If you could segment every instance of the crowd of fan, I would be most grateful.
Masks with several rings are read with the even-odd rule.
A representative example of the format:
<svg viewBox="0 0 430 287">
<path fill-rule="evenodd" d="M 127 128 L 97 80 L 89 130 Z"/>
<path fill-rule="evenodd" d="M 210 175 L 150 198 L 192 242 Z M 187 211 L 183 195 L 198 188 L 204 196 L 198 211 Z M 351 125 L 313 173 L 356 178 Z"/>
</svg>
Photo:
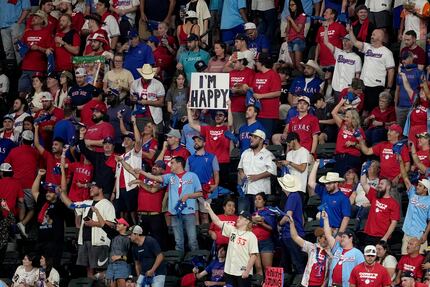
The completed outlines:
<svg viewBox="0 0 430 287">
<path fill-rule="evenodd" d="M 249 286 L 263 282 L 267 267 L 283 267 L 286 283 L 306 286 L 430 286 L 430 255 L 427 245 L 430 229 L 430 125 L 428 70 L 430 51 L 427 47 L 427 25 L 430 14 L 429 1 L 371 0 L 284 0 L 208 0 L 111 0 L 39 0 L 0 0 L 0 26 L 3 51 L 0 73 L 0 113 L 3 120 L 0 135 L 0 265 L 15 248 L 23 259 L 15 271 L 5 275 L 14 287 L 56 287 L 67 283 L 59 277 L 67 272 L 62 264 L 66 229 L 76 226 L 76 263 L 96 284 L 116 286 L 169 286 L 166 279 L 172 271 L 164 252 L 175 249 L 178 255 L 212 249 L 202 264 L 198 256 L 191 260 L 194 267 L 183 274 L 181 286 Z M 191 74 L 196 72 L 229 73 L 230 96 L 224 110 L 200 110 L 189 104 Z M 100 83 L 83 66 L 75 67 L 75 56 L 100 56 L 109 68 Z M 204 241 L 199 231 L 210 224 Z"/>
</svg>

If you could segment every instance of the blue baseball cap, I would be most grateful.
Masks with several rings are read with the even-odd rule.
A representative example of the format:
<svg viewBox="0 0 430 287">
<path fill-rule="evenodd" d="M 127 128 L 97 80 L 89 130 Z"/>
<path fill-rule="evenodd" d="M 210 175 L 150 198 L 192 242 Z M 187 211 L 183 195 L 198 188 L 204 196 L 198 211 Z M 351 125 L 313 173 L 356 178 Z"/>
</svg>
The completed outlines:
<svg viewBox="0 0 430 287">
<path fill-rule="evenodd" d="M 157 44 L 161 43 L 160 42 L 160 41 L 157 37 L 152 35 L 153 36 L 151 36 L 146 40 Z"/>
</svg>

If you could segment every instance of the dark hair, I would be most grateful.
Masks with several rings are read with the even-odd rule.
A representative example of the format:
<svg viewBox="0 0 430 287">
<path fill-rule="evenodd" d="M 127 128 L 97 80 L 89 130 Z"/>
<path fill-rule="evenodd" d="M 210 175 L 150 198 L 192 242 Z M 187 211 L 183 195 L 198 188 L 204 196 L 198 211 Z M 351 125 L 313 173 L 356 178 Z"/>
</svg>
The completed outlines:
<svg viewBox="0 0 430 287">
<path fill-rule="evenodd" d="M 178 88 L 177 85 L 176 81 L 179 76 L 181 75 L 185 78 L 184 87 L 187 87 L 188 83 L 186 75 L 184 71 L 182 70 L 176 70 L 175 75 L 174 73 L 173 79 L 171 84 L 170 89 L 176 89 Z"/>
<path fill-rule="evenodd" d="M 227 244 L 223 244 L 218 247 L 218 252 L 220 249 L 224 249 L 227 253 L 228 245 Z"/>
<path fill-rule="evenodd" d="M 185 167 L 186 162 L 184 158 L 180 156 L 176 157 L 173 157 L 172 160 L 175 160 L 178 164 L 179 162 L 184 169 Z"/>
<path fill-rule="evenodd" d="M 362 4 L 356 7 L 355 8 L 355 14 L 357 14 L 360 10 L 364 10 L 368 11 L 368 9 L 366 5 Z"/>
<path fill-rule="evenodd" d="M 15 100 L 13 101 L 18 100 L 21 102 L 21 105 L 24 105 L 24 110 L 25 112 L 28 108 L 28 104 L 26 100 L 20 97 L 18 97 L 14 99 Z"/>
<path fill-rule="evenodd" d="M 332 14 L 334 14 L 334 20 L 336 20 L 338 15 L 338 14 L 337 10 L 334 9 L 330 7 L 329 7 L 325 9 L 324 12 L 328 10 L 326 9 L 330 9 Z"/>
<path fill-rule="evenodd" d="M 252 104 L 251 104 L 246 107 L 248 108 L 249 107 L 253 107 L 256 114 L 258 115 L 260 111 L 258 107 Z"/>
<path fill-rule="evenodd" d="M 14 173 L 12 172 L 14 171 L 2 171 L 2 173 L 3 177 L 7 177 L 12 178 Z"/>
<path fill-rule="evenodd" d="M 322 100 L 325 101 L 325 96 L 323 94 L 319 93 L 315 93 L 313 97 L 313 101 L 312 101 L 313 103 L 311 104 L 315 104 L 318 100 Z"/>
<path fill-rule="evenodd" d="M 36 257 L 34 253 L 27 253 L 29 254 L 24 254 L 23 258 L 27 257 L 29 261 L 33 262 L 34 260 L 35 262 Z"/>
<path fill-rule="evenodd" d="M 409 30 L 405 32 L 405 35 L 411 36 L 415 38 L 416 40 L 417 36 L 417 35 L 415 31 L 413 30 Z"/>
<path fill-rule="evenodd" d="M 214 42 L 213 46 L 214 48 L 216 44 L 220 45 L 221 47 L 224 51 L 224 57 L 220 60 L 224 61 L 226 60 L 227 46 L 225 43 L 219 40 L 218 40 Z M 213 60 L 217 60 L 217 58 L 215 54 L 215 51 L 214 54 Z"/>
<path fill-rule="evenodd" d="M 304 13 L 303 4 L 302 6 L 301 0 L 292 0 L 296 5 L 296 11 L 293 13 L 290 8 L 288 6 L 289 12 L 293 20 L 297 19 L 300 15 Z M 291 1 L 290 2 L 291 4 Z"/>
<path fill-rule="evenodd" d="M 223 205 L 221 206 L 225 207 L 226 206 L 228 202 L 232 202 L 236 203 L 234 199 L 235 198 L 233 198 L 229 196 L 225 198 L 223 202 Z"/>
<path fill-rule="evenodd" d="M 46 266 L 45 271 L 46 277 L 49 277 L 50 273 L 53 268 L 53 258 L 51 257 L 49 257 L 43 254 L 43 255 L 40 256 L 45 258 L 45 262 Z"/>
<path fill-rule="evenodd" d="M 381 240 L 375 245 L 379 245 L 386 251 L 384 257 L 380 258 L 379 257 L 380 261 L 379 263 L 382 265 L 386 257 L 391 254 L 391 251 L 389 246 L 387 242 L 382 240 Z"/>
<path fill-rule="evenodd" d="M 258 57 L 257 61 L 261 63 L 262 65 L 268 69 L 272 69 L 274 63 L 273 59 L 269 53 L 261 53 Z"/>
<path fill-rule="evenodd" d="M 60 17 L 65 17 L 70 21 L 68 22 L 72 23 L 72 19 L 71 15 L 67 14 L 63 14 L 59 17 L 62 18 Z"/>
<path fill-rule="evenodd" d="M 98 2 L 102 3 L 108 11 L 110 8 L 110 4 L 109 0 L 98 0 Z"/>
<path fill-rule="evenodd" d="M 278 74 L 284 74 L 290 76 L 291 76 L 292 72 L 291 68 L 282 66 L 278 68 L 277 71 Z"/>
<path fill-rule="evenodd" d="M 24 122 L 30 122 L 33 126 L 34 122 L 34 118 L 32 116 L 28 116 L 24 118 L 23 121 Z"/>
<path fill-rule="evenodd" d="M 245 67 L 246 66 L 250 63 L 249 62 L 246 58 L 244 58 L 237 61 L 242 61 L 242 63 Z"/>
<path fill-rule="evenodd" d="M 39 7 L 42 8 L 42 6 L 46 4 L 47 3 L 51 2 L 51 3 L 54 1 L 50 0 L 41 0 L 40 3 Z"/>
<path fill-rule="evenodd" d="M 260 192 L 255 195 L 256 196 L 261 196 L 262 197 L 264 202 L 267 202 L 267 196 L 264 192 Z"/>
</svg>

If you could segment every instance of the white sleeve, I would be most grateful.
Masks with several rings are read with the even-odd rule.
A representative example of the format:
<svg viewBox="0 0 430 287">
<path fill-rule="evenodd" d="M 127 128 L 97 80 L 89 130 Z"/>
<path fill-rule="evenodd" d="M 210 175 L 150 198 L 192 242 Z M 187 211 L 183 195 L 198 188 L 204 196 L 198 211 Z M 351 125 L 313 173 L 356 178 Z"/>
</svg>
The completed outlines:
<svg viewBox="0 0 430 287">
<path fill-rule="evenodd" d="M 387 69 L 395 67 L 395 64 L 392 52 L 388 49 L 385 49 L 386 52 L 384 56 L 385 68 Z"/>
<path fill-rule="evenodd" d="M 101 206 L 102 208 L 100 210 L 101 214 L 105 221 L 114 222 L 116 217 L 115 214 L 115 209 L 111 202 L 106 199 L 105 199 L 102 206 Z"/>
<path fill-rule="evenodd" d="M 222 235 L 228 237 L 230 237 L 231 233 L 234 231 L 235 227 L 232 226 L 226 222 L 223 222 L 223 225 L 221 229 L 222 229 Z"/>
<path fill-rule="evenodd" d="M 132 7 L 135 7 L 140 6 L 140 1 L 138 0 L 133 0 L 132 3 Z"/>
<path fill-rule="evenodd" d="M 366 50 L 371 49 L 371 45 L 369 43 L 363 42 L 363 46 L 361 52 L 363 52 L 363 54 Z"/>
<path fill-rule="evenodd" d="M 205 20 L 211 18 L 211 15 L 207 5 L 205 1 L 200 1 L 202 2 L 201 6 L 202 4 L 202 15 L 201 15 L 203 20 Z"/>
<path fill-rule="evenodd" d="M 238 168 L 243 169 L 243 160 L 244 156 L 247 151 L 244 151 L 241 156 L 240 159 L 238 166 Z"/>
<path fill-rule="evenodd" d="M 110 33 L 108 33 L 110 38 L 121 35 L 120 34 L 120 32 L 118 23 L 115 18 L 111 15 L 106 18 L 106 24 Z"/>
<path fill-rule="evenodd" d="M 357 73 L 361 72 L 362 68 L 362 63 L 361 59 L 357 54 L 355 68 L 355 72 Z"/>
<path fill-rule="evenodd" d="M 273 175 L 276 175 L 277 173 L 277 168 L 275 162 L 273 161 L 274 157 L 272 153 L 270 152 L 269 152 L 266 160 L 267 164 L 267 171 Z"/>
</svg>

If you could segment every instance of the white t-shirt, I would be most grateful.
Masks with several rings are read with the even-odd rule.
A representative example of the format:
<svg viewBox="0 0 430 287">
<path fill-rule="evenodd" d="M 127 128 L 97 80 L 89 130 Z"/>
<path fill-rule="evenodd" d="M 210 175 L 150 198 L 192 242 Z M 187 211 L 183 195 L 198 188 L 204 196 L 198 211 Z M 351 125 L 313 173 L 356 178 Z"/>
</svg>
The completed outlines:
<svg viewBox="0 0 430 287">
<path fill-rule="evenodd" d="M 21 116 L 16 117 L 16 113 L 12 113 L 11 115 L 15 118 L 14 123 L 14 132 L 18 134 L 18 135 L 21 134 L 21 133 L 23 129 L 23 120 L 27 117 L 31 115 L 25 112 L 20 115 Z"/>
<path fill-rule="evenodd" d="M 255 52 L 248 49 L 242 52 L 244 55 L 248 62 L 247 68 L 254 69 L 255 64 L 255 60 L 254 60 L 256 57 L 257 56 Z"/>
<path fill-rule="evenodd" d="M 27 284 L 31 286 L 34 286 L 37 280 L 38 280 L 39 272 L 38 268 L 34 268 L 29 272 L 25 272 L 25 267 L 22 265 L 18 267 L 17 268 L 12 279 L 13 284 L 17 286 L 22 283 Z"/>
<path fill-rule="evenodd" d="M 56 269 L 52 268 L 49 275 L 47 279 L 47 281 L 53 285 L 53 286 L 58 287 L 60 282 L 60 277 L 58 271 Z"/>
<path fill-rule="evenodd" d="M 297 189 L 297 191 L 306 192 L 307 181 L 308 175 L 308 167 L 309 163 L 310 155 L 309 151 L 305 148 L 301 147 L 297 150 L 291 150 L 287 153 L 286 158 L 286 160 L 292 162 L 296 164 L 301 164 L 306 163 L 306 168 L 304 172 L 300 172 L 290 165 L 288 167 L 290 174 L 294 176 L 299 179 L 300 184 L 300 188 Z"/>
<path fill-rule="evenodd" d="M 383 262 L 382 261 L 382 266 L 386 268 L 394 268 L 394 270 L 397 266 L 397 262 L 398 263 L 395 257 L 391 255 L 387 255 Z M 396 272 L 394 272 L 393 277 L 392 275 L 391 279 L 394 280 L 396 276 Z"/>
<path fill-rule="evenodd" d="M 385 86 L 387 71 L 387 69 L 395 67 L 395 64 L 392 52 L 384 46 L 377 48 L 373 47 L 368 43 L 363 43 L 363 47 L 362 51 L 365 55 L 364 62 L 360 79 L 361 78 L 366 86 L 371 87 L 381 86 Z"/>
<path fill-rule="evenodd" d="M 357 186 L 356 191 L 357 195 L 355 201 L 355 205 L 358 206 L 370 206 L 370 202 L 366 196 L 365 192 L 360 182 Z M 372 180 L 367 179 L 368 184 L 373 187 L 376 188 L 379 182 L 379 178 Z"/>
<path fill-rule="evenodd" d="M 228 223 L 224 223 L 222 229 L 222 235 L 228 237 L 229 237 L 229 241 L 225 264 L 224 272 L 230 275 L 237 276 L 241 276 L 247 265 L 251 255 L 259 253 L 258 246 L 258 241 L 254 233 L 250 231 L 240 231 L 233 226 L 229 225 Z M 250 275 L 254 274 L 251 267 Z"/>
<path fill-rule="evenodd" d="M 9 91 L 9 81 L 8 77 L 4 74 L 0 75 L 0 93 L 8 93 Z"/>
<path fill-rule="evenodd" d="M 129 9 L 135 7 L 139 7 L 140 5 L 140 1 L 138 0 L 121 0 L 113 1 L 111 0 L 110 3 L 113 8 L 116 8 L 122 10 Z M 136 12 L 132 12 L 126 14 L 131 25 L 134 26 L 136 16 Z"/>
<path fill-rule="evenodd" d="M 402 13 L 404 17 L 404 32 L 411 30 L 415 31 L 417 35 L 417 40 L 425 40 L 427 33 L 427 19 L 422 19 L 416 15 L 410 12 L 405 9 L 404 8 Z M 415 5 L 414 12 L 420 14 L 427 14 L 426 10 L 428 9 L 429 3 L 427 0 L 414 0 Z"/>
<path fill-rule="evenodd" d="M 130 94 L 134 94 L 134 93 L 138 94 L 138 100 L 144 99 L 150 101 L 156 101 L 160 97 L 165 97 L 165 91 L 164 87 L 161 82 L 156 79 L 152 79 L 152 80 L 147 89 L 143 89 L 141 78 L 140 78 L 133 81 L 130 87 Z M 149 105 L 150 112 L 152 117 L 155 124 L 161 123 L 163 119 L 162 108 Z"/>
<path fill-rule="evenodd" d="M 366 7 L 368 7 L 369 11 L 372 12 L 391 11 L 392 0 L 366 0 L 365 3 Z"/>
<path fill-rule="evenodd" d="M 128 172 L 125 168 L 123 168 L 122 164 L 118 162 L 116 166 L 116 171 L 115 176 L 116 180 L 115 184 L 116 190 L 116 196 L 117 200 L 119 198 L 120 188 L 120 177 L 121 171 L 123 171 L 124 179 L 127 191 L 131 190 L 137 187 L 138 186 L 134 184 L 132 185 L 127 184 L 131 181 L 135 179 L 133 175 Z M 131 150 L 127 152 L 122 155 L 121 156 L 127 164 L 128 164 L 134 169 L 143 167 L 142 166 L 142 150 L 140 150 L 137 154 L 134 148 L 131 149 Z"/>
<path fill-rule="evenodd" d="M 340 92 L 345 88 L 349 87 L 352 81 L 355 76 L 355 74 L 361 72 L 362 64 L 361 59 L 356 53 L 352 52 L 346 52 L 340 49 L 335 47 L 334 56 L 336 60 L 332 81 L 332 87 L 335 91 Z"/>
<path fill-rule="evenodd" d="M 267 171 L 268 172 L 276 176 L 276 165 L 273 161 L 274 157 L 272 153 L 265 148 L 262 148 L 256 155 L 251 148 L 249 148 L 243 152 L 241 156 L 238 168 L 243 169 L 244 173 L 246 176 L 259 174 Z M 246 194 L 250 194 L 255 195 L 261 192 L 265 192 L 267 194 L 271 194 L 271 181 L 269 176 L 265 178 L 254 181 L 248 181 L 247 186 L 245 189 Z"/>
</svg>

